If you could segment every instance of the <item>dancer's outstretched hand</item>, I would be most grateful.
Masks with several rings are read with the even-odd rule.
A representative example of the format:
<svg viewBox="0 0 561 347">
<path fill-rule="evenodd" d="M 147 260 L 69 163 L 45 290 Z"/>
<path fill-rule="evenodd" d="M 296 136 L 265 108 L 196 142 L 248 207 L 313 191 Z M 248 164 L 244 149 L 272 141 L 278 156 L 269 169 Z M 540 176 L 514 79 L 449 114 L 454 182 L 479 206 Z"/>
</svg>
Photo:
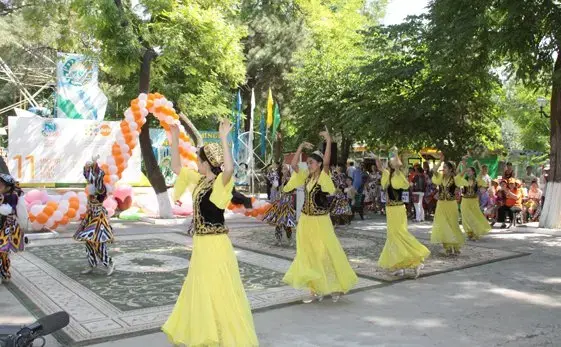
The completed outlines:
<svg viewBox="0 0 561 347">
<path fill-rule="evenodd" d="M 170 127 L 170 132 L 173 138 L 179 138 L 180 129 L 178 124 L 172 124 L 168 127 Z"/>
<path fill-rule="evenodd" d="M 311 143 L 307 142 L 303 142 L 302 144 L 301 142 L 300 148 L 303 149 L 307 149 L 312 150 L 314 147 Z"/>
<path fill-rule="evenodd" d="M 228 135 L 232 129 L 233 126 L 229 119 L 225 118 L 221 120 L 219 127 L 219 134 L 221 138 L 227 138 Z"/>
<path fill-rule="evenodd" d="M 331 137 L 327 128 L 327 126 L 326 126 L 324 131 L 320 132 L 320 134 L 319 135 L 323 137 L 325 140 L 326 141 L 330 141 L 331 139 Z"/>
</svg>

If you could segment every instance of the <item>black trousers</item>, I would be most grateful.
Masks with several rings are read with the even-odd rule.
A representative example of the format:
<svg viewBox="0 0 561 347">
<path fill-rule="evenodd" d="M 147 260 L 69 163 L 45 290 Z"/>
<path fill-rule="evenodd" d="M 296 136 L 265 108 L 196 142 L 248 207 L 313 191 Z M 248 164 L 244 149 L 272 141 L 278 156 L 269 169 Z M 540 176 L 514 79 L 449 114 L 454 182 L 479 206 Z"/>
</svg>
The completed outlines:
<svg viewBox="0 0 561 347">
<path fill-rule="evenodd" d="M 521 212 L 522 210 L 521 208 L 514 206 L 513 207 L 501 206 L 498 210 L 498 222 L 503 223 L 505 223 L 506 215 L 508 215 L 511 222 L 512 223 L 514 219 L 515 214 Z"/>
</svg>

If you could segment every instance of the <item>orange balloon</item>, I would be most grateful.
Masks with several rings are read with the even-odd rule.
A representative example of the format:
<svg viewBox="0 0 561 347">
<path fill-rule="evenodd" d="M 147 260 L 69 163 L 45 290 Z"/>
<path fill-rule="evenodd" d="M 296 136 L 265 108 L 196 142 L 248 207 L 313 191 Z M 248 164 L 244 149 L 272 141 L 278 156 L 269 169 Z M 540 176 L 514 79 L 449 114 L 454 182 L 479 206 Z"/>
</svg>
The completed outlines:
<svg viewBox="0 0 561 347">
<path fill-rule="evenodd" d="M 170 129 L 169 125 L 166 123 L 161 123 L 162 128 L 164 128 L 164 130 L 169 131 Z"/>
<path fill-rule="evenodd" d="M 60 222 L 61 225 L 65 225 L 69 223 L 69 217 L 65 216 L 64 215 Z"/>
<path fill-rule="evenodd" d="M 43 213 L 48 216 L 50 217 L 54 213 L 55 209 L 51 208 L 53 207 L 48 206 L 44 208 Z"/>
<path fill-rule="evenodd" d="M 111 182 L 110 175 L 105 175 L 103 179 L 104 183 L 110 184 L 109 183 Z"/>
<path fill-rule="evenodd" d="M 115 148 L 114 146 L 112 149 L 112 155 L 115 156 L 119 156 L 121 155 L 121 151 L 120 147 Z"/>
<path fill-rule="evenodd" d="M 55 210 L 58 208 L 58 203 L 54 202 L 55 201 L 51 201 L 46 204 L 47 207 L 51 207 L 54 211 Z"/>
<path fill-rule="evenodd" d="M 76 215 L 76 209 L 73 208 L 69 208 L 66 214 L 67 217 L 71 219 L 75 217 Z"/>
<path fill-rule="evenodd" d="M 27 215 L 29 216 L 29 220 L 32 222 L 34 222 L 36 219 L 36 217 L 30 213 Z"/>
<path fill-rule="evenodd" d="M 141 122 L 142 120 L 142 116 L 140 112 L 136 112 L 138 113 L 134 113 L 134 118 L 137 123 Z"/>
<path fill-rule="evenodd" d="M 73 201 L 72 200 L 69 204 L 69 208 L 76 209 L 80 208 L 79 207 L 79 202 Z"/>
<path fill-rule="evenodd" d="M 138 104 L 132 104 L 131 102 L 131 109 L 133 113 L 136 113 L 140 111 L 140 106 L 139 108 Z"/>
<path fill-rule="evenodd" d="M 41 224 L 45 224 L 48 221 L 49 217 L 49 216 L 44 213 L 40 213 L 36 218 L 37 222 Z"/>
<path fill-rule="evenodd" d="M 122 165 L 124 162 L 124 158 L 120 155 L 118 156 L 114 156 L 114 159 L 117 166 Z"/>
<path fill-rule="evenodd" d="M 51 228 L 52 230 L 56 230 L 58 228 L 59 224 L 58 222 L 55 222 L 53 226 Z"/>
</svg>

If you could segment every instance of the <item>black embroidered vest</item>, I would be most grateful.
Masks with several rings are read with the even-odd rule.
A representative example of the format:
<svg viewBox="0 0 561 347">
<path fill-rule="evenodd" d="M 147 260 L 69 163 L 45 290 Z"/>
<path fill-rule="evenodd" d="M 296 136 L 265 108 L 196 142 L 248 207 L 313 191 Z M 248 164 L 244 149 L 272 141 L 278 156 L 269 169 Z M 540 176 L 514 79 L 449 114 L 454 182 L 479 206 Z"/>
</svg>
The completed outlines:
<svg viewBox="0 0 561 347">
<path fill-rule="evenodd" d="M 188 234 L 204 235 L 229 233 L 225 225 L 224 210 L 219 208 L 209 200 L 212 193 L 212 188 L 215 181 L 207 181 L 205 177 L 202 176 L 193 193 L 193 220 Z"/>
</svg>

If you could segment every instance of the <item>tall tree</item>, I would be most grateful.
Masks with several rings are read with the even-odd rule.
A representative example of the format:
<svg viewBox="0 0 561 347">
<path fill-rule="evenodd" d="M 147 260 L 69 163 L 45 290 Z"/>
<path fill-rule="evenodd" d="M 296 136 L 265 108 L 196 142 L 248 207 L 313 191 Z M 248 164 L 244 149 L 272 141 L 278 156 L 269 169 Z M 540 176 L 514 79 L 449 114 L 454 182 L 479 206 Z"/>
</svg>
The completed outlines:
<svg viewBox="0 0 561 347">
<path fill-rule="evenodd" d="M 298 52 L 299 64 L 288 77 L 293 96 L 290 101 L 290 125 L 288 129 L 293 141 L 299 141 L 304 137 L 313 140 L 320 140 L 313 135 L 318 132 L 326 125 L 335 130 L 334 135 L 341 144 L 341 161 L 346 160 L 353 142 L 357 140 L 357 135 L 363 125 L 355 121 L 357 109 L 354 100 L 360 90 L 358 86 L 361 76 L 357 67 L 364 54 L 361 43 L 365 40 L 361 30 L 375 23 L 384 13 L 380 10 L 385 1 L 365 1 L 355 0 L 349 1 L 334 0 L 330 1 L 299 1 L 300 7 L 304 15 L 306 25 L 309 29 L 311 38 L 308 44 Z"/>
<path fill-rule="evenodd" d="M 361 102 L 364 110 L 358 121 L 365 125 L 365 140 L 374 146 L 380 144 L 395 145 L 406 148 L 417 149 L 427 146 L 434 146 L 445 152 L 450 159 L 459 159 L 468 149 L 483 146 L 487 148 L 499 145 L 500 135 L 498 131 L 498 112 L 494 100 L 496 94 L 500 89 L 499 79 L 486 68 L 468 67 L 438 60 L 437 53 L 431 50 L 431 44 L 426 20 L 422 17 L 411 17 L 406 23 L 388 27 L 374 27 L 369 30 L 366 45 L 369 53 L 361 68 L 363 79 Z M 465 59 L 471 59 L 471 55 L 466 52 Z"/>
<path fill-rule="evenodd" d="M 24 6 L 20 9 L 28 26 L 39 30 L 48 18 L 54 17 L 64 20 L 63 12 L 69 13 L 68 18 L 76 19 L 61 35 L 66 38 L 74 38 L 83 44 L 75 50 L 97 58 L 100 62 L 102 85 L 115 86 L 110 102 L 124 108 L 116 111 L 120 113 L 139 92 L 158 91 L 174 102 L 176 107 L 193 118 L 208 119 L 229 113 L 230 91 L 243 81 L 245 72 L 242 48 L 240 41 L 245 34 L 245 29 L 234 22 L 238 1 L 230 0 L 211 1 L 141 0 L 132 8 L 130 2 L 117 0 L 76 0 L 59 2 L 58 14 L 49 12 L 44 6 L 52 6 L 51 1 L 18 1 Z M 154 157 L 147 128 L 158 123 L 152 118 L 142 129 L 140 136 L 141 149 L 149 180 L 157 194 L 162 218 L 171 216 L 171 207 L 167 194 L 167 187 Z M 51 13 L 48 17 L 43 13 Z"/>
<path fill-rule="evenodd" d="M 550 171 L 546 191 L 545 203 L 539 225 L 546 228 L 561 228 L 561 222 L 561 138 L 561 4 L 557 1 L 529 0 L 524 1 L 506 0 L 433 0 L 430 5 L 431 30 L 440 59 L 466 66 L 502 67 L 524 85 L 548 90 L 551 94 L 550 105 Z M 474 59 L 465 59 L 464 53 L 475 53 Z"/>
</svg>

